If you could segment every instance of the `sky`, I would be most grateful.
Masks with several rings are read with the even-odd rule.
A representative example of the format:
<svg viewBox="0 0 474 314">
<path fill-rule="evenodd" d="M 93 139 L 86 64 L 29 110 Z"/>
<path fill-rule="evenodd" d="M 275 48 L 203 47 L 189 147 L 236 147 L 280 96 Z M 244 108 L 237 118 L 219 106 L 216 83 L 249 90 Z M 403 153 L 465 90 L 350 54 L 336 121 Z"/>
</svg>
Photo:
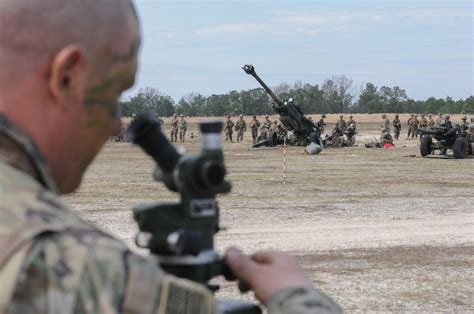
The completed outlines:
<svg viewBox="0 0 474 314">
<path fill-rule="evenodd" d="M 451 97 L 455 99 L 464 98 L 474 95 L 473 88 L 474 59 L 473 52 L 473 6 L 471 1 L 411 0 L 364 0 L 358 1 L 320 0 L 206 0 L 183 1 L 179 0 L 134 0 L 142 23 L 143 40 L 138 77 L 135 87 L 125 94 L 125 99 L 136 93 L 140 88 L 149 87 L 155 88 L 177 101 L 190 92 L 197 92 L 206 96 L 259 87 L 253 78 L 245 74 L 241 68 L 245 64 L 253 64 L 258 74 L 270 86 L 299 81 L 313 85 L 322 85 L 323 81 L 333 76 L 344 75 L 354 81 L 354 94 L 358 93 L 368 81 L 378 86 L 398 86 L 406 90 L 409 98 L 424 99 L 433 96 L 439 98 Z"/>
</svg>

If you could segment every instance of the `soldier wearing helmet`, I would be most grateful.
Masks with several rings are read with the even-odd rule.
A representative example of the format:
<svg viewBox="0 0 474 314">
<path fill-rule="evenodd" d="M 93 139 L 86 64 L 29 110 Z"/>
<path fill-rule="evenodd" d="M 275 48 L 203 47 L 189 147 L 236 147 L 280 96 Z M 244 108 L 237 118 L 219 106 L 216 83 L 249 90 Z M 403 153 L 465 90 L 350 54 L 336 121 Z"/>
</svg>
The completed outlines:
<svg viewBox="0 0 474 314">
<path fill-rule="evenodd" d="M 340 115 L 340 119 L 336 122 L 337 127 L 343 132 L 346 130 L 347 125 L 344 119 L 344 116 L 342 115 Z"/>
<path fill-rule="evenodd" d="M 256 116 L 254 115 L 252 120 L 249 125 L 251 129 L 252 134 L 253 144 L 254 146 L 257 142 L 258 136 L 258 130 L 260 127 L 260 123 Z"/>
<path fill-rule="evenodd" d="M 228 141 L 232 143 L 233 141 L 232 134 L 233 136 L 233 129 L 235 124 L 234 123 L 231 119 L 231 115 L 228 115 L 227 118 L 225 126 L 225 132 L 226 136 L 225 140 L 226 142 Z"/>
<path fill-rule="evenodd" d="M 173 117 L 170 123 L 171 127 L 170 136 L 170 141 L 173 142 L 177 142 L 178 134 L 178 123 L 179 121 L 176 114 L 173 114 Z"/>
<path fill-rule="evenodd" d="M 182 114 L 181 113 L 180 118 L 178 123 L 179 137 L 180 141 L 183 142 L 185 141 L 185 136 L 187 129 L 188 125 L 186 120 L 184 119 L 184 115 Z"/>
<path fill-rule="evenodd" d="M 353 115 L 351 115 L 350 114 L 349 119 L 347 123 L 347 126 L 351 126 L 352 124 L 352 127 L 355 131 L 356 127 L 356 123 L 354 119 L 353 120 Z"/>
<path fill-rule="evenodd" d="M 382 114 L 382 119 L 381 130 L 382 134 L 386 132 L 390 132 L 390 121 L 387 117 L 386 114 Z"/>
<path fill-rule="evenodd" d="M 239 119 L 236 123 L 235 128 L 236 133 L 237 131 L 237 142 L 239 142 L 243 140 L 244 133 L 246 130 L 246 123 L 244 119 L 243 120 L 243 115 L 240 115 Z"/>
<path fill-rule="evenodd" d="M 469 123 L 467 121 L 467 116 L 463 116 L 462 119 L 462 123 L 460 125 L 461 132 L 466 133 L 469 128 Z"/>
<path fill-rule="evenodd" d="M 265 119 L 263 123 L 262 124 L 260 131 L 260 140 L 264 140 L 268 138 L 268 132 L 272 124 L 271 120 L 269 119 L 269 115 L 265 115 Z"/>
<path fill-rule="evenodd" d="M 399 138 L 401 131 L 401 122 L 398 114 L 396 114 L 394 119 L 393 119 L 392 123 L 394 134 L 394 138 L 397 140 L 399 140 Z"/>
<path fill-rule="evenodd" d="M 427 127 L 433 127 L 435 124 L 435 122 L 432 117 L 432 114 L 429 114 L 428 116 L 428 120 Z"/>
<path fill-rule="evenodd" d="M 324 120 L 326 117 L 327 116 L 323 113 L 322 112 L 320 120 L 316 123 L 316 126 L 317 130 L 321 136 L 324 132 L 324 127 L 327 125 Z"/>
<path fill-rule="evenodd" d="M 436 120 L 435 119 L 435 124 L 436 126 L 440 126 L 443 122 L 444 121 L 442 113 L 438 113 L 438 116 Z"/>
</svg>

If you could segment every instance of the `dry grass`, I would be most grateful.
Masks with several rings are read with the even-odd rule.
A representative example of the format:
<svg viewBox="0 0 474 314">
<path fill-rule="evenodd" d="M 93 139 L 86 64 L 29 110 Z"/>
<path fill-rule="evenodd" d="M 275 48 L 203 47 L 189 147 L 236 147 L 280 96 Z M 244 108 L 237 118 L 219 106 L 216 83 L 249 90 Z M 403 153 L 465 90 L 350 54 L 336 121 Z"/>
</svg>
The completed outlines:
<svg viewBox="0 0 474 314">
<path fill-rule="evenodd" d="M 244 143 L 225 144 L 226 161 L 234 190 L 228 195 L 220 197 L 222 225 L 229 229 L 217 235 L 217 246 L 221 249 L 235 244 L 249 253 L 260 249 L 276 248 L 296 254 L 312 277 L 316 285 L 331 295 L 348 311 L 451 311 L 465 312 L 474 311 L 474 240 L 474 217 L 472 209 L 474 202 L 474 160 L 430 159 L 406 157 L 419 154 L 418 140 L 401 140 L 396 150 L 366 149 L 361 144 L 379 135 L 380 115 L 355 115 L 359 129 L 358 148 L 328 149 L 318 156 L 303 156 L 299 147 L 288 147 L 288 185 L 282 185 L 282 148 L 249 150 L 250 141 L 248 132 Z M 81 190 L 65 200 L 89 220 L 132 245 L 136 227 L 131 217 L 131 208 L 139 202 L 173 200 L 177 197 L 150 178 L 154 163 L 138 149 L 127 143 L 109 143 L 88 172 Z M 240 297 L 232 284 L 224 283 L 221 296 Z M 196 152 L 199 147 L 199 138 L 185 144 L 187 151 Z M 190 119 L 191 131 L 196 132 L 196 119 Z M 335 120 L 335 115 L 329 117 L 328 122 Z"/>
</svg>

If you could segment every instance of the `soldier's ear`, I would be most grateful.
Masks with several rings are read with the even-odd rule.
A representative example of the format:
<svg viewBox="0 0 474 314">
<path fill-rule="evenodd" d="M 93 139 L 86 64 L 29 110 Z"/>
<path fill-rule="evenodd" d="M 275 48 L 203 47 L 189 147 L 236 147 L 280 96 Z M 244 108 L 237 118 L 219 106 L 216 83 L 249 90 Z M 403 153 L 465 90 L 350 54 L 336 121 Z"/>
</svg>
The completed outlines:
<svg viewBox="0 0 474 314">
<path fill-rule="evenodd" d="M 67 46 L 59 51 L 54 57 L 50 67 L 49 85 L 49 91 L 56 103 L 62 105 L 66 105 L 72 101 L 78 100 L 84 96 L 87 78 L 85 57 L 82 49 L 77 46 Z"/>
</svg>

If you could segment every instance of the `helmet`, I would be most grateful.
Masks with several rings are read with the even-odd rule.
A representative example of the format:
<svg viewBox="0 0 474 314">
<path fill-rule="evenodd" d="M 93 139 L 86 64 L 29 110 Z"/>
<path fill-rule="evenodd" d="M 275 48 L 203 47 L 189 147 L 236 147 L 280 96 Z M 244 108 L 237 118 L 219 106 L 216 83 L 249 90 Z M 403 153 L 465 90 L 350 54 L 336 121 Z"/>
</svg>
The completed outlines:
<svg viewBox="0 0 474 314">
<path fill-rule="evenodd" d="M 181 113 L 180 117 L 184 117 L 183 113 L 182 115 Z"/>
<path fill-rule="evenodd" d="M 432 114 L 427 115 L 430 117 L 432 117 Z"/>
<path fill-rule="evenodd" d="M 350 115 L 349 118 L 353 118 L 353 115 Z"/>
<path fill-rule="evenodd" d="M 178 115 L 174 114 L 173 113 L 173 117 L 176 117 Z"/>
<path fill-rule="evenodd" d="M 231 115 L 227 115 L 227 118 L 231 118 Z"/>
<path fill-rule="evenodd" d="M 274 119 L 273 124 L 277 124 L 278 122 L 279 121 L 275 120 Z"/>
<path fill-rule="evenodd" d="M 240 118 L 243 118 L 243 115 L 241 113 Z"/>
<path fill-rule="evenodd" d="M 326 118 L 326 116 L 323 112 L 321 115 L 321 118 Z"/>
<path fill-rule="evenodd" d="M 256 119 L 256 115 L 254 115 L 253 118 Z"/>
<path fill-rule="evenodd" d="M 412 114 L 411 113 L 411 117 L 414 117 L 416 115 Z"/>
<path fill-rule="evenodd" d="M 340 115 L 341 120 L 343 117 L 343 115 Z"/>
<path fill-rule="evenodd" d="M 386 114 L 382 114 L 382 118 L 386 118 Z"/>
<path fill-rule="evenodd" d="M 269 115 L 265 115 L 265 118 L 269 118 Z"/>
<path fill-rule="evenodd" d="M 400 116 L 397 114 L 396 113 L 395 118 L 398 118 Z"/>
<path fill-rule="evenodd" d="M 467 117 L 465 116 L 464 115 L 462 119 L 463 121 L 467 120 Z"/>
</svg>

